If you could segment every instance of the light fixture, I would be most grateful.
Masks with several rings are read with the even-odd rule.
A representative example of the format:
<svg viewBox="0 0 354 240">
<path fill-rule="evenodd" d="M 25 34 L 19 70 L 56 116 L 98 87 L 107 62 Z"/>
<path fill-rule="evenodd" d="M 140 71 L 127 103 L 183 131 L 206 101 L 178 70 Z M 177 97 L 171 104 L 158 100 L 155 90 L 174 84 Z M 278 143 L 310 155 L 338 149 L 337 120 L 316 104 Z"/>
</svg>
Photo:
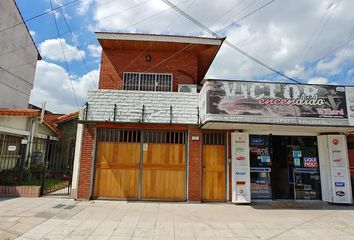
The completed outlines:
<svg viewBox="0 0 354 240">
<path fill-rule="evenodd" d="M 151 54 L 150 56 L 149 54 L 145 56 L 145 60 L 148 62 L 150 62 L 152 59 Z"/>
</svg>

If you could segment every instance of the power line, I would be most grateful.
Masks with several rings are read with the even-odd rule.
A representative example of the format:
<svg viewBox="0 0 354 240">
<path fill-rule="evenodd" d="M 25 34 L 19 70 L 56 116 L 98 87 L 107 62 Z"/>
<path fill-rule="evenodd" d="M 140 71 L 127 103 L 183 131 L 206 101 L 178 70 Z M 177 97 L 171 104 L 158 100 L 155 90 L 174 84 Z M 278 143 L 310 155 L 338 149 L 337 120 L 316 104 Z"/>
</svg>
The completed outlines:
<svg viewBox="0 0 354 240">
<path fill-rule="evenodd" d="M 97 90 L 97 86 L 94 81 L 90 71 L 86 62 L 81 52 L 81 50 L 77 41 L 66 18 L 64 13 L 63 12 L 62 8 L 59 8 L 60 11 L 63 17 L 68 28 L 71 33 L 73 40 L 73 41 L 77 48 L 81 58 L 83 62 L 90 77 L 92 83 L 95 89 L 96 88 Z M 59 41 L 61 41 L 60 39 Z"/>
<path fill-rule="evenodd" d="M 241 49 L 237 47 L 237 46 L 225 39 L 225 44 L 226 44 L 238 52 L 255 62 L 267 69 L 279 75 L 299 84 L 301 84 L 300 82 L 275 69 L 274 68 L 269 66 Z M 167 0 L 161 0 L 171 7 L 180 14 L 202 29 L 210 34 L 215 37 L 222 38 L 217 33 L 211 30 L 211 29 L 204 25 L 202 23 L 195 19 L 185 12 L 169 1 Z"/>
<path fill-rule="evenodd" d="M 119 14 L 123 12 L 137 7 L 145 3 L 152 1 L 153 0 L 146 0 L 144 1 L 139 3 L 131 6 L 115 13 L 111 15 L 106 16 L 99 18 L 96 19 L 96 21 L 112 17 Z M 0 56 L 2 56 L 8 54 L 17 50 L 21 48 L 19 47 L 17 47 L 5 53 L 2 53 Z M 106 4 L 110 2 L 116 1 L 118 0 L 108 0 L 108 1 L 95 5 L 97 6 L 101 6 Z M 69 30 L 62 33 L 59 33 L 59 38 L 70 32 Z M 82 28 L 82 26 L 75 28 L 71 28 L 72 31 L 77 30 Z M 60 9 L 64 5 L 54 8 L 54 10 Z M 31 44 L 25 45 L 25 47 L 27 47 L 32 45 L 32 42 Z M 38 40 L 37 42 L 35 42 L 36 45 L 40 44 Z M 52 12 L 50 9 L 48 12 Z M 127 26 L 129 27 L 133 26 L 131 25 Z M 40 15 L 44 15 L 46 14 L 42 14 Z M 64 52 L 68 52 L 70 51 L 66 51 Z M 46 39 L 42 40 L 45 41 Z M 57 33 L 57 35 L 56 38 L 58 35 Z M 11 28 L 10 26 L 9 28 Z"/>
<path fill-rule="evenodd" d="M 301 62 L 305 61 L 305 59 L 314 46 L 316 42 L 322 34 L 325 28 L 325 27 L 328 23 L 335 11 L 335 10 L 339 4 L 340 4 L 341 0 L 338 0 L 337 4 L 334 6 L 332 11 L 325 22 L 324 23 L 320 29 L 320 30 L 317 35 L 312 42 L 305 52 L 300 61 Z M 312 39 L 313 35 L 313 33 L 311 36 Z M 322 22 L 322 19 L 321 20 Z"/>
<path fill-rule="evenodd" d="M 241 0 L 241 3 L 237 2 L 225 12 L 220 15 L 220 16 L 215 19 L 213 24 L 210 27 L 210 28 L 214 26 L 217 22 L 231 12 L 238 6 L 241 5 L 242 1 L 243 1 L 245 0 Z M 254 0 L 251 4 L 256 1 L 258 0 Z M 240 13 L 243 11 L 242 9 Z"/>
<path fill-rule="evenodd" d="M 65 64 L 68 75 L 70 82 L 73 93 L 78 110 L 79 109 L 80 109 L 77 98 L 75 90 L 73 85 L 71 76 L 68 65 L 64 52 L 64 49 L 60 37 L 59 39 L 60 43 L 64 60 L 65 60 Z M 55 15 L 53 11 L 52 12 L 53 16 L 57 32 L 59 38 L 59 30 Z M 50 0 L 51 9 L 53 9 L 52 0 Z"/>
<path fill-rule="evenodd" d="M 131 27 L 139 24 L 155 17 L 171 10 L 172 9 L 170 6 L 170 8 L 163 10 L 147 17 L 139 21 L 125 27 L 119 30 L 121 31 L 125 30 Z M 177 4 L 176 5 L 176 6 L 186 4 L 184 3 L 188 2 L 192 0 L 186 0 Z"/>
<path fill-rule="evenodd" d="M 245 19 L 246 18 L 252 15 L 262 9 L 269 5 L 276 0 L 272 0 L 268 2 L 258 8 L 246 15 L 242 17 L 236 21 L 234 22 L 238 22 L 238 23 Z M 220 32 L 221 32 L 233 26 L 234 23 L 233 23 L 228 26 L 217 31 Z"/>
<path fill-rule="evenodd" d="M 24 23 L 28 22 L 45 15 L 54 11 L 60 8 L 60 7 L 64 7 L 72 4 L 81 0 L 74 0 L 72 1 L 55 8 L 53 8 L 47 11 L 32 17 L 22 21 L 13 25 L 0 30 L 0 33 L 7 30 L 17 26 Z"/>
</svg>

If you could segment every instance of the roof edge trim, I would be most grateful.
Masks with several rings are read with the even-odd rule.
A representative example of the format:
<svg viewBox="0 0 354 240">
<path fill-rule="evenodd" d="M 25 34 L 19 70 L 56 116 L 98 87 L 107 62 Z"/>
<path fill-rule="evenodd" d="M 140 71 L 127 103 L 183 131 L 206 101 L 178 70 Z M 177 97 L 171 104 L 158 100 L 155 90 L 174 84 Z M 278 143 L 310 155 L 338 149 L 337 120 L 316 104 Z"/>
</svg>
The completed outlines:
<svg viewBox="0 0 354 240">
<path fill-rule="evenodd" d="M 128 33 L 113 33 L 95 32 L 96 36 L 98 40 L 119 40 L 142 41 L 151 41 L 164 42 L 185 43 L 200 44 L 213 45 L 217 45 L 215 46 L 221 45 L 224 39 L 225 38 L 208 38 L 188 36 L 165 35 L 134 34 Z"/>
</svg>

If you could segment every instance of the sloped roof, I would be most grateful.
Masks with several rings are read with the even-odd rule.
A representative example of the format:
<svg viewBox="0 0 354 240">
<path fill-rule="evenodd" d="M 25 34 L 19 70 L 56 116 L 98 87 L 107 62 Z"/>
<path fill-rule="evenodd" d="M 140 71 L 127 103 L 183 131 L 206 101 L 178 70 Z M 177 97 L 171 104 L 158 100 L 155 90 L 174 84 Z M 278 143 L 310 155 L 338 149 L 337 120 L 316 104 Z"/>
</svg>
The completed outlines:
<svg viewBox="0 0 354 240">
<path fill-rule="evenodd" d="M 198 56 L 198 69 L 197 84 L 202 81 L 220 48 L 225 38 L 216 38 L 192 36 L 171 35 L 155 34 L 132 33 L 108 32 L 96 32 L 96 36 L 103 49 L 126 50 L 143 51 L 147 50 L 154 51 L 166 51 L 175 52 L 179 54 L 183 52 L 190 52 Z"/>
<path fill-rule="evenodd" d="M 41 112 L 40 110 L 30 109 L 14 109 L 4 108 L 0 108 L 0 116 L 22 116 L 35 117 L 40 116 Z"/>
</svg>

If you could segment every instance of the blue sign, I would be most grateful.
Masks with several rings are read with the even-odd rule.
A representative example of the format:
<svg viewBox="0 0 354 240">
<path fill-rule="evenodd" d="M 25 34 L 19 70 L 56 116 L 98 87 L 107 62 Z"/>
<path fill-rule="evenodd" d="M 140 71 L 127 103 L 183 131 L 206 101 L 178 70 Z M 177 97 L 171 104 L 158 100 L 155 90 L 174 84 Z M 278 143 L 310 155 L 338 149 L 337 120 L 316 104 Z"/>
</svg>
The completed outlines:
<svg viewBox="0 0 354 240">
<path fill-rule="evenodd" d="M 251 140 L 251 145 L 264 145 L 264 138 L 262 137 L 252 137 Z"/>
<path fill-rule="evenodd" d="M 345 187 L 345 182 L 335 182 L 335 186 L 338 187 Z"/>
</svg>

